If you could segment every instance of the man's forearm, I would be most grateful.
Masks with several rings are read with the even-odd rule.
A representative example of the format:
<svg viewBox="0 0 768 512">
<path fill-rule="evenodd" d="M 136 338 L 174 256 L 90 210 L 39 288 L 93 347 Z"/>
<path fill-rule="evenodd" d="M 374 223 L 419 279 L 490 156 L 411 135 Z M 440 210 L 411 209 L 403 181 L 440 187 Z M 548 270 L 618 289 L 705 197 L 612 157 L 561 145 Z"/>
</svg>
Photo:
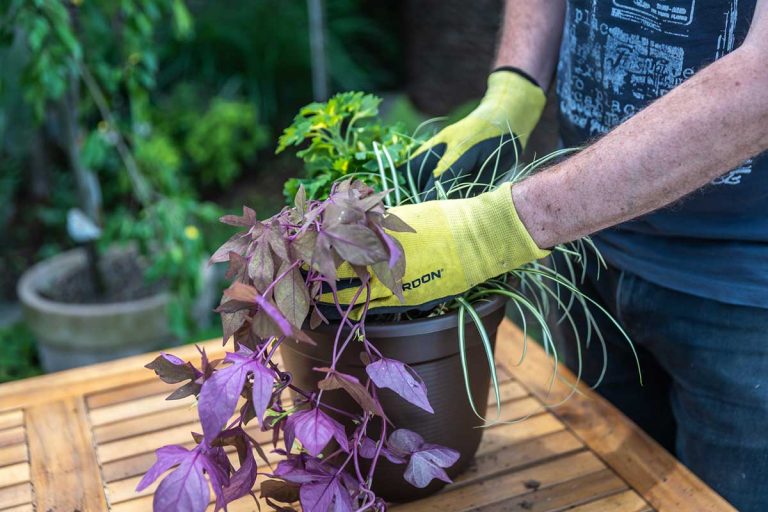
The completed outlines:
<svg viewBox="0 0 768 512">
<path fill-rule="evenodd" d="M 557 59 L 565 12 L 565 0 L 506 0 L 500 40 L 494 67 L 511 66 L 521 69 L 533 77 L 543 89 L 547 89 L 551 80 Z"/>
<path fill-rule="evenodd" d="M 706 68 L 575 156 L 514 186 L 513 197 L 520 217 L 539 247 L 549 247 L 578 238 L 660 208 L 701 187 L 746 159 L 768 148 L 768 73 L 762 47 L 745 45 Z"/>
</svg>

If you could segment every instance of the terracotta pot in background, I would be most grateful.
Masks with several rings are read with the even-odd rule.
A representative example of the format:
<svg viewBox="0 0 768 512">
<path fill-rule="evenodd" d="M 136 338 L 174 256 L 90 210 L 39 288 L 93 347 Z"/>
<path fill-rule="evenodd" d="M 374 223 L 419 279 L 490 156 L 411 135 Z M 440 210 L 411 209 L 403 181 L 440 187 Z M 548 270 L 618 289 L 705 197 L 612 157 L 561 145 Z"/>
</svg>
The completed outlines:
<svg viewBox="0 0 768 512">
<path fill-rule="evenodd" d="M 80 304 L 57 302 L 46 298 L 43 293 L 59 282 L 62 277 L 87 265 L 85 250 L 75 249 L 60 254 L 36 264 L 25 272 L 19 281 L 17 291 L 21 302 L 26 323 L 35 336 L 42 366 L 48 372 L 86 365 L 154 350 L 168 345 L 173 340 L 168 325 L 167 308 L 169 297 L 166 293 L 156 293 L 140 299 L 103 304 Z"/>
</svg>

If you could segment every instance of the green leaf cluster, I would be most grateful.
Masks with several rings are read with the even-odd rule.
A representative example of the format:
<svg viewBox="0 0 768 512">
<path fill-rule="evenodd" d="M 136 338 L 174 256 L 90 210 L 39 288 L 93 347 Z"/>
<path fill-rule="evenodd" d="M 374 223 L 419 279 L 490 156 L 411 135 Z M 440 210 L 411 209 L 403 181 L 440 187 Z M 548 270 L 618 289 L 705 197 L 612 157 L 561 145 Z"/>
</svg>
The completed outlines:
<svg viewBox="0 0 768 512">
<path fill-rule="evenodd" d="M 326 199 L 334 182 L 351 177 L 359 179 L 379 191 L 383 188 L 379 173 L 379 160 L 382 156 L 377 154 L 377 145 L 390 156 L 395 167 L 399 166 L 406 162 L 411 152 L 417 148 L 421 141 L 404 133 L 405 129 L 399 124 L 384 124 L 379 117 L 380 98 L 360 92 L 342 92 L 322 103 L 316 102 L 303 107 L 279 139 L 277 154 L 292 146 L 306 146 L 296 153 L 305 163 L 305 173 L 303 177 L 287 180 L 283 192 L 289 202 L 296 194 L 300 186 L 304 186 L 309 199 Z"/>
</svg>

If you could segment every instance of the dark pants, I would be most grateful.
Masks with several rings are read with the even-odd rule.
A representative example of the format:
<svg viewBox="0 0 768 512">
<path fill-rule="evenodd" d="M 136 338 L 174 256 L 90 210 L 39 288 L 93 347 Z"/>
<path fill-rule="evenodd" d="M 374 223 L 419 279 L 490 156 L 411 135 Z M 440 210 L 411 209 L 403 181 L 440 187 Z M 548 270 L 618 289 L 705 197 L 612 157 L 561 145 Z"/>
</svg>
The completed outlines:
<svg viewBox="0 0 768 512">
<path fill-rule="evenodd" d="M 599 281 L 591 271 L 580 289 L 610 312 L 632 339 L 639 356 L 644 385 L 640 384 L 635 359 L 627 343 L 616 328 L 599 313 L 594 312 L 607 343 L 607 371 L 598 391 L 742 512 L 768 512 L 768 309 L 730 305 L 661 287 L 632 274 L 615 269 L 601 269 Z M 583 354 L 583 378 L 590 386 L 597 380 L 603 367 L 603 354 L 599 341 L 594 338 Z M 566 362 L 573 371 L 577 368 L 576 340 L 572 328 L 562 321 L 555 332 Z M 579 331 L 586 332 L 584 316 L 575 314 Z"/>
</svg>

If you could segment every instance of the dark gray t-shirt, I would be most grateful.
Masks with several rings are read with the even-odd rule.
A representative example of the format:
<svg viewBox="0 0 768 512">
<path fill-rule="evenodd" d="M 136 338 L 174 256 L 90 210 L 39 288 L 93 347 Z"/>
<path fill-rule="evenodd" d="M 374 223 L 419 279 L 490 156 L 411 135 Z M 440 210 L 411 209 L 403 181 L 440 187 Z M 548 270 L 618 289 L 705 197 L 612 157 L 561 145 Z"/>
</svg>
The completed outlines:
<svg viewBox="0 0 768 512">
<path fill-rule="evenodd" d="M 748 31 L 755 8 L 755 0 L 569 0 L 557 76 L 562 140 L 567 147 L 580 145 L 592 138 L 606 132 L 710 63 L 738 47 Z M 610 263 L 666 287 L 734 304 L 768 307 L 768 153 L 748 160 L 672 206 L 597 234 L 596 243 Z"/>
</svg>

